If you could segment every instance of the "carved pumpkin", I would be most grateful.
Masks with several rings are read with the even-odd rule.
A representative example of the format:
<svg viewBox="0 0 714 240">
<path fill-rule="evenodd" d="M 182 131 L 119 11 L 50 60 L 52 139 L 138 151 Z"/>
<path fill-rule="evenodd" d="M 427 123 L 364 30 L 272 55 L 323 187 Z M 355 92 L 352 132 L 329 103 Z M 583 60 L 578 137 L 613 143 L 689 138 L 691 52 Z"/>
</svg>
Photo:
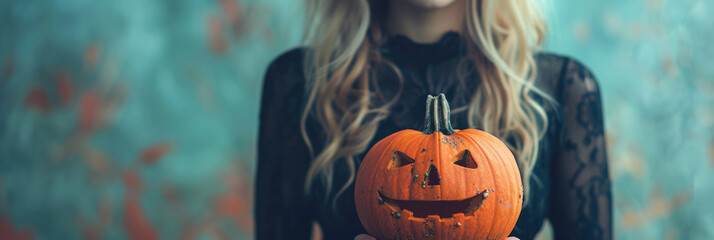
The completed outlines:
<svg viewBox="0 0 714 240">
<path fill-rule="evenodd" d="M 449 107 L 444 94 L 437 97 L 428 96 L 424 131 L 403 130 L 386 137 L 373 146 L 362 161 L 356 177 L 355 190 L 355 204 L 361 222 L 369 234 L 379 239 L 504 239 L 512 232 L 522 208 L 522 185 L 519 170 L 513 155 L 504 143 L 488 133 L 473 129 L 454 131 L 450 125 Z"/>
</svg>

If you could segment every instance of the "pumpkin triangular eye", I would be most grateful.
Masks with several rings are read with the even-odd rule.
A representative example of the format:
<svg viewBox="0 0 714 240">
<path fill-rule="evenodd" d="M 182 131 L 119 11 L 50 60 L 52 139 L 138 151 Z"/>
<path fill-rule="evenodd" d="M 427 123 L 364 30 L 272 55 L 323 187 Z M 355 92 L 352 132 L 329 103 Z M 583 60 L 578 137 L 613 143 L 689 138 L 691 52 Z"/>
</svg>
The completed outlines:
<svg viewBox="0 0 714 240">
<path fill-rule="evenodd" d="M 395 151 L 393 156 L 392 159 L 389 169 L 392 169 L 402 167 L 411 164 L 415 162 L 415 160 L 403 153 L 399 151 Z"/>
<path fill-rule="evenodd" d="M 473 157 L 468 150 L 464 150 L 455 156 L 452 162 L 457 165 L 468 168 L 475 169 L 478 167 Z"/>
</svg>

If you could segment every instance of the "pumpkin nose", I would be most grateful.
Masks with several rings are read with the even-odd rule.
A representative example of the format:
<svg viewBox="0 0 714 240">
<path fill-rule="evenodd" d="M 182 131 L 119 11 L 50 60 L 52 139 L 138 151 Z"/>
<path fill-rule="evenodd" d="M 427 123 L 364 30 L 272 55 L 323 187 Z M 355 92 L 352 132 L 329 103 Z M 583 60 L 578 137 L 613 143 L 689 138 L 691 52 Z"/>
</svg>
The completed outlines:
<svg viewBox="0 0 714 240">
<path fill-rule="evenodd" d="M 440 177 L 438 171 L 434 165 L 432 163 L 432 166 L 431 164 L 427 173 L 428 174 L 427 185 L 440 185 Z"/>
</svg>

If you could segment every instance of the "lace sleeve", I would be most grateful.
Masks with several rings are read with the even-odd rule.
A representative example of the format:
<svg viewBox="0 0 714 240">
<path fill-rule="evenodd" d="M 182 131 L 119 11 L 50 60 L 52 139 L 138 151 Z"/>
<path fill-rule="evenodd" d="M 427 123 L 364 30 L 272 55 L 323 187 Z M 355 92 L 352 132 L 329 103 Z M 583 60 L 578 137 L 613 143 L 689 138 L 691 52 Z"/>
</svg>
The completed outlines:
<svg viewBox="0 0 714 240">
<path fill-rule="evenodd" d="M 308 200 L 303 191 L 303 186 L 305 175 L 310 160 L 309 153 L 300 133 L 299 127 L 300 105 L 302 97 L 304 79 L 298 63 L 302 61 L 300 54 L 294 50 L 283 55 L 273 62 L 268 69 L 265 78 L 261 105 L 258 147 L 257 177 L 255 191 L 255 211 L 256 239 L 309 239 L 311 232 L 311 224 L 314 217 Z"/>
<path fill-rule="evenodd" d="M 612 205 L 610 184 L 600 94 L 598 85 L 594 77 L 586 67 L 573 60 L 566 60 L 556 97 L 561 106 L 562 120 L 557 148 L 555 152 L 552 164 L 552 185 L 549 217 L 553 227 L 555 239 L 612 239 Z"/>
</svg>

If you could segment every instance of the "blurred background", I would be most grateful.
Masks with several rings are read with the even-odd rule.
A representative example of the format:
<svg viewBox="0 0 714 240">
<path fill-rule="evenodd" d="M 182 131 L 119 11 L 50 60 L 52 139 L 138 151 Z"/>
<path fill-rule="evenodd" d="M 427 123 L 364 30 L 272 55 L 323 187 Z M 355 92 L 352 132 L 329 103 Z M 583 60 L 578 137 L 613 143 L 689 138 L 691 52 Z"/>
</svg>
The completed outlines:
<svg viewBox="0 0 714 240">
<path fill-rule="evenodd" d="M 262 78 L 268 62 L 280 53 L 299 44 L 303 25 L 301 1 L 281 0 L 120 0 L 1 0 L 0 5 L 0 239 L 252 239 L 252 209 L 258 118 Z M 714 46 L 714 0 L 552 0 L 548 15 L 550 31 L 545 50 L 575 57 L 590 67 L 598 78 L 602 89 L 614 196 L 614 222 L 616 239 L 714 239 Z M 549 229 L 545 226 L 539 239 L 549 239 Z"/>
</svg>

